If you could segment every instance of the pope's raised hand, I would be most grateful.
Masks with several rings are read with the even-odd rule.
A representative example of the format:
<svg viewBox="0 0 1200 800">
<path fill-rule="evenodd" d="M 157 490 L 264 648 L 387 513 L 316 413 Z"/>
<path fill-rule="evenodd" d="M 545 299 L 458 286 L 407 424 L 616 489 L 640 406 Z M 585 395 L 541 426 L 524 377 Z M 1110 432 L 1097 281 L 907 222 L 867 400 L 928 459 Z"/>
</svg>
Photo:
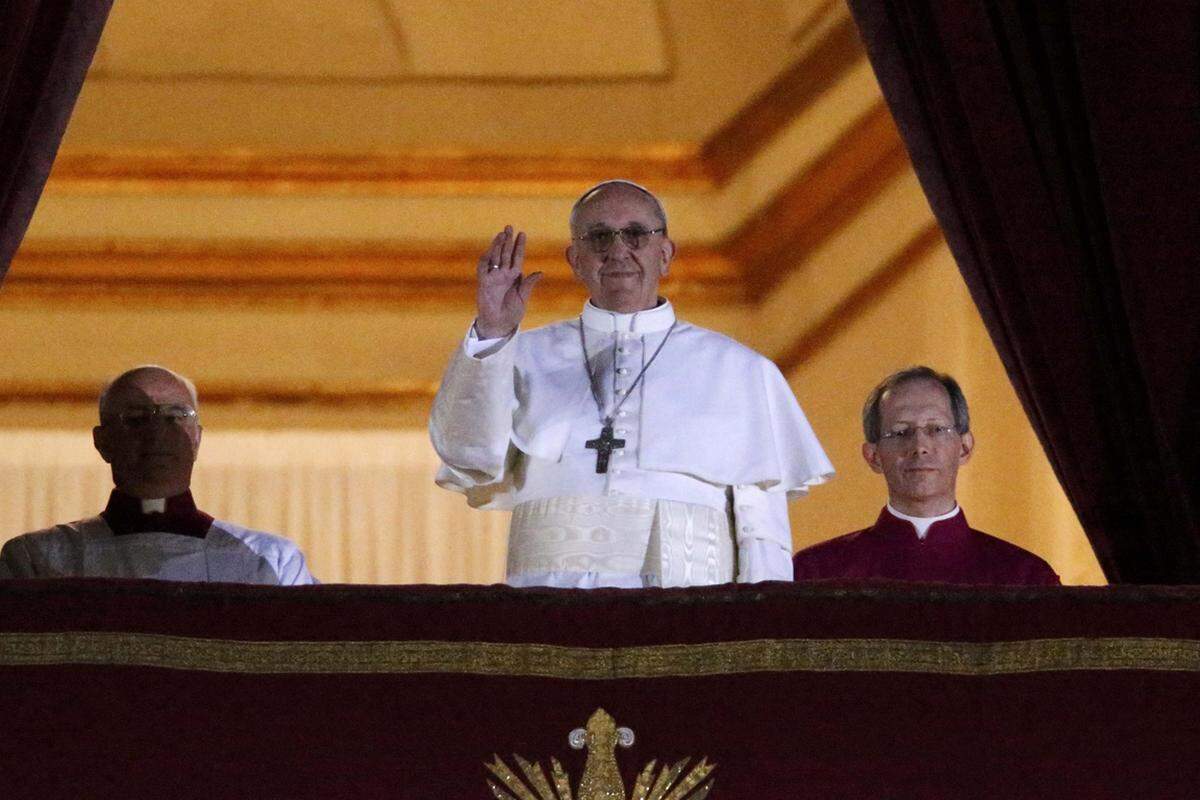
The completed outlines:
<svg viewBox="0 0 1200 800">
<path fill-rule="evenodd" d="M 482 254 L 478 262 L 477 315 L 475 323 L 476 334 L 481 340 L 506 336 L 516 330 L 523 318 L 531 292 L 543 275 L 539 271 L 526 276 L 522 272 L 526 238 L 524 232 L 514 233 L 512 226 L 506 226 L 493 240 L 489 249 Z"/>
</svg>

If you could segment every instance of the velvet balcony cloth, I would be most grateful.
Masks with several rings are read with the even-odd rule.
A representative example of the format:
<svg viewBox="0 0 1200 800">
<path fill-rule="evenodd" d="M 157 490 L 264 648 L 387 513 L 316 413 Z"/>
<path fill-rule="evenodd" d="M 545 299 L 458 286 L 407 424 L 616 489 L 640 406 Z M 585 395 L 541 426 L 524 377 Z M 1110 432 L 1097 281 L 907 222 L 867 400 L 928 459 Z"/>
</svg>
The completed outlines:
<svg viewBox="0 0 1200 800">
<path fill-rule="evenodd" d="M 1200 348 L 1200 283 L 1195 276 L 1200 246 L 1200 0 L 1053 2 L 1014 0 L 849 0 L 867 51 L 927 197 L 1022 404 L 1111 582 L 1200 583 Z"/>
<path fill-rule="evenodd" d="M 504 587 L 257 587 L 141 581 L 0 581 L 1 775 L 5 797 L 180 798 L 308 797 L 489 798 L 487 763 L 498 757 L 520 775 L 514 754 L 547 768 L 557 758 L 576 789 L 587 757 L 567 740 L 600 707 L 635 736 L 614 754 L 626 791 L 650 760 L 714 762 L 712 798 L 1194 797 L 1199 782 L 1200 590 L 1166 587 L 970 589 L 933 585 L 751 585 L 659 590 L 521 590 Z"/>
</svg>

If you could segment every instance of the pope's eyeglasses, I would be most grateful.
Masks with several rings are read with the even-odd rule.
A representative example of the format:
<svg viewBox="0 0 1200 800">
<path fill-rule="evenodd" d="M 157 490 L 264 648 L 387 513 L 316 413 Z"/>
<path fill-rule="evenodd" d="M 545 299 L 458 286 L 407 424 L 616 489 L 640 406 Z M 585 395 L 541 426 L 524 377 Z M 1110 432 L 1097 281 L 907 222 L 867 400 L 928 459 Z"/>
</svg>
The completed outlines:
<svg viewBox="0 0 1200 800">
<path fill-rule="evenodd" d="M 134 430 L 147 428 L 155 417 L 161 418 L 167 425 L 178 427 L 195 421 L 197 417 L 196 410 L 187 406 L 176 404 L 157 404 L 127 408 L 114 415 L 123 427 Z"/>
<path fill-rule="evenodd" d="M 936 441 L 943 441 L 958 433 L 954 426 L 931 423 L 927 425 L 908 427 L 882 433 L 879 438 L 881 443 L 888 443 L 896 445 L 906 445 L 915 442 L 919 432 L 924 433 L 927 438 Z"/>
<path fill-rule="evenodd" d="M 595 253 L 602 254 L 608 251 L 619 236 L 631 250 L 637 250 L 645 246 L 651 235 L 664 233 L 666 228 L 647 229 L 639 225 L 631 225 L 620 229 L 602 228 L 594 229 L 583 235 L 574 237 L 576 241 L 585 241 Z"/>
</svg>

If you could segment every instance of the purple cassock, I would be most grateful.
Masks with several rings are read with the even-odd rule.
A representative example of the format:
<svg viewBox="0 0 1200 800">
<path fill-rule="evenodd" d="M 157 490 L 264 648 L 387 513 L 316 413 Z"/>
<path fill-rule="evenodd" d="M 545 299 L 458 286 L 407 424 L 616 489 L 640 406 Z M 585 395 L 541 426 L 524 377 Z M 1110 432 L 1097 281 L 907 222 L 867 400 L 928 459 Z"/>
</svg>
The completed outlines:
<svg viewBox="0 0 1200 800">
<path fill-rule="evenodd" d="M 932 523 L 924 539 L 919 539 L 913 524 L 892 515 L 885 507 L 872 527 L 819 543 L 798 552 L 793 559 L 795 581 L 826 579 L 882 579 L 978 585 L 1060 585 L 1060 578 L 1043 559 L 1015 545 L 969 527 L 962 511 L 953 517 Z"/>
</svg>

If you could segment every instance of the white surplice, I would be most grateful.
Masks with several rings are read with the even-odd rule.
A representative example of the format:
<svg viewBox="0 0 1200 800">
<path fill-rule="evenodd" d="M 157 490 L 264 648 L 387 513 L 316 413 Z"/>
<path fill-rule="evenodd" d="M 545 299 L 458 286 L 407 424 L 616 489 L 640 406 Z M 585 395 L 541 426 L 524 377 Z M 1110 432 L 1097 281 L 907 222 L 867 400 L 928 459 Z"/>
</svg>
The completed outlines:
<svg viewBox="0 0 1200 800">
<path fill-rule="evenodd" d="M 277 585 L 305 585 L 318 583 L 308 571 L 302 551 L 284 537 L 249 529 L 215 519 L 204 537 L 165 532 L 128 533 L 116 536 L 102 517 L 98 516 L 15 537 L 4 545 L 0 558 L 0 578 L 106 577 Z"/>
<path fill-rule="evenodd" d="M 585 445 L 601 433 L 601 416 L 591 390 L 583 356 L 579 319 L 564 321 L 497 340 L 477 340 L 471 330 L 449 363 L 429 419 L 431 439 L 443 462 L 436 479 L 439 486 L 464 493 L 472 507 L 516 510 L 515 521 L 535 503 L 565 498 L 616 501 L 626 498 L 681 504 L 652 511 L 656 531 L 659 520 L 690 518 L 672 528 L 689 532 L 713 529 L 712 515 L 693 525 L 691 507 L 704 506 L 731 522 L 739 581 L 791 580 L 791 542 L 786 503 L 832 475 L 833 469 L 782 374 L 772 362 L 726 336 L 677 320 L 672 305 L 665 301 L 653 309 L 626 315 L 602 310 L 588 303 L 582 313 L 589 359 L 605 415 L 614 414 L 614 435 L 626 443 L 612 454 L 608 472 L 596 473 L 597 453 Z M 512 556 L 510 540 L 509 584 L 577 587 L 659 585 L 660 577 L 628 566 L 612 571 L 594 568 L 573 551 L 552 569 L 525 570 Z M 666 337 L 666 343 L 637 386 L 633 382 Z M 585 519 L 581 532 L 597 530 Z M 584 504 L 590 514 L 597 503 Z"/>
</svg>

